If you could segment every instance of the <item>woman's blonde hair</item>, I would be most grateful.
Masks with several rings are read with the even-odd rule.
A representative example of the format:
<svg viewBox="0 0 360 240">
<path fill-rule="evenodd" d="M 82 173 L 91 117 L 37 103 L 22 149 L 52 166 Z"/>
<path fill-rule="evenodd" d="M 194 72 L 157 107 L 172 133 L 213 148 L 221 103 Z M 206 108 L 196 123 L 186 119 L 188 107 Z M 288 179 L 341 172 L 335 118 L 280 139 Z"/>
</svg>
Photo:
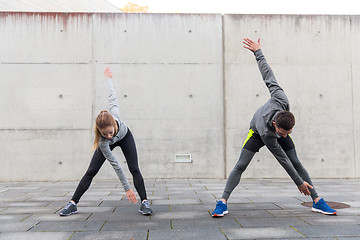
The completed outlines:
<svg viewBox="0 0 360 240">
<path fill-rule="evenodd" d="M 92 147 L 92 151 L 95 151 L 98 147 L 100 141 L 101 135 L 101 134 L 99 130 L 107 127 L 112 126 L 114 127 L 115 135 L 117 134 L 118 130 L 118 126 L 115 120 L 111 114 L 106 110 L 104 110 L 100 112 L 95 121 L 94 131 L 95 135 L 95 137 L 94 142 Z"/>
</svg>

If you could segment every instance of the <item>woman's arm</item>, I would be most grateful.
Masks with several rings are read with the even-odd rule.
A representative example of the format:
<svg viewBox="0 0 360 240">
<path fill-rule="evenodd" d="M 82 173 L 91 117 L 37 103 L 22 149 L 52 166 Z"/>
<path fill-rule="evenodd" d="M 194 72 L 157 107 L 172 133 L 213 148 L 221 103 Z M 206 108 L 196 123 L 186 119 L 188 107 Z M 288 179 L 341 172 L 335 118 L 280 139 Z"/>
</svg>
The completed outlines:
<svg viewBox="0 0 360 240">
<path fill-rule="evenodd" d="M 109 97 L 109 107 L 110 113 L 120 121 L 120 114 L 119 107 L 117 102 L 117 98 L 115 90 L 113 86 L 112 79 L 112 72 L 111 72 L 109 67 L 106 67 L 104 73 L 104 74 L 106 78 L 106 86 L 108 91 Z"/>
</svg>

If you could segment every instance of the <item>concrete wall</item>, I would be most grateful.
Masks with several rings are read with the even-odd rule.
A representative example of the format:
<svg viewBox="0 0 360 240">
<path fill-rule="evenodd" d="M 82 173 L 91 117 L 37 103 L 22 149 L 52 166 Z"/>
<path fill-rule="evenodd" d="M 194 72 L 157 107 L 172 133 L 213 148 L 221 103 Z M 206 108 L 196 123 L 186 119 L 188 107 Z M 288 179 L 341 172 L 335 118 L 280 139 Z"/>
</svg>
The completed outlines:
<svg viewBox="0 0 360 240">
<path fill-rule="evenodd" d="M 45 180 L 79 180 L 84 173 L 92 156 L 90 150 L 93 139 L 93 122 L 100 110 L 108 108 L 103 73 L 105 66 L 110 66 L 114 74 L 113 80 L 118 96 L 123 121 L 129 126 L 135 137 L 138 149 L 140 167 L 145 178 L 223 178 L 229 174 L 238 157 L 249 126 L 249 122 L 255 110 L 269 98 L 268 91 L 262 82 L 252 53 L 241 47 L 243 37 L 262 38 L 262 48 L 278 79 L 288 95 L 297 123 L 293 136 L 300 159 L 313 177 L 359 177 L 360 169 L 359 151 L 360 147 L 359 99 L 360 95 L 359 48 L 359 18 L 354 16 L 219 15 L 215 14 L 94 14 L 0 13 L 0 111 L 2 115 L 0 126 L 1 155 L 0 160 L 0 181 Z M 284 171 L 264 147 L 255 157 L 244 177 L 287 177 Z M 109 164 L 105 164 L 96 178 L 115 179 L 116 175 Z M 191 153 L 193 163 L 174 163 L 175 153 Z M 115 148 L 116 154 L 129 175 L 121 151 Z"/>
<path fill-rule="evenodd" d="M 280 15 L 224 15 L 225 41 L 225 79 L 226 101 L 226 146 L 227 172 L 231 170 L 237 160 L 242 145 L 248 131 L 249 123 L 255 109 L 263 104 L 269 97 L 268 91 L 263 83 L 253 55 L 249 51 L 242 49 L 242 39 L 247 36 L 254 39 L 261 37 L 262 49 L 280 84 L 287 94 L 291 105 L 291 110 L 295 115 L 297 122 L 292 135 L 297 148 L 298 157 L 309 172 L 311 176 L 320 178 L 331 177 L 359 177 L 359 156 L 355 154 L 360 148 L 358 140 L 359 132 L 359 84 L 360 78 L 357 58 L 359 51 L 359 18 L 354 16 L 302 16 Z M 254 158 L 244 177 L 287 177 L 285 172 L 265 147 Z"/>
</svg>

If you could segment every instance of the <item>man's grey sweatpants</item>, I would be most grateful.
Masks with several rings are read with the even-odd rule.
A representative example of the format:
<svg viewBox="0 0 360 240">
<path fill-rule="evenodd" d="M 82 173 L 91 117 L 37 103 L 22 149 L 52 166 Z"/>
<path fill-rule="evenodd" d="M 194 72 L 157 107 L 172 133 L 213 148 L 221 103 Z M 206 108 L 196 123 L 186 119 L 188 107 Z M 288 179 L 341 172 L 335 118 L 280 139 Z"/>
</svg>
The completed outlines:
<svg viewBox="0 0 360 240">
<path fill-rule="evenodd" d="M 259 145 L 259 139 L 254 139 L 256 140 L 255 144 L 252 144 L 253 146 L 256 145 L 257 151 L 251 151 L 245 148 L 246 146 L 243 147 L 238 161 L 229 176 L 223 193 L 222 198 L 227 201 L 235 187 L 239 184 L 242 174 L 245 170 L 249 164 L 256 152 L 263 146 Z M 307 182 L 314 187 L 310 178 L 308 173 L 299 160 L 297 156 L 296 152 L 294 144 L 289 136 L 286 138 L 282 138 L 282 140 L 287 142 L 283 148 L 286 154 L 289 158 L 294 167 L 302 179 Z M 314 188 L 313 189 L 309 189 L 313 200 L 319 196 Z M 248 146 L 252 143 L 251 138 L 246 143 Z M 290 146 L 294 146 L 292 149 L 288 149 Z M 280 145 L 282 145 L 280 142 L 279 140 Z"/>
</svg>

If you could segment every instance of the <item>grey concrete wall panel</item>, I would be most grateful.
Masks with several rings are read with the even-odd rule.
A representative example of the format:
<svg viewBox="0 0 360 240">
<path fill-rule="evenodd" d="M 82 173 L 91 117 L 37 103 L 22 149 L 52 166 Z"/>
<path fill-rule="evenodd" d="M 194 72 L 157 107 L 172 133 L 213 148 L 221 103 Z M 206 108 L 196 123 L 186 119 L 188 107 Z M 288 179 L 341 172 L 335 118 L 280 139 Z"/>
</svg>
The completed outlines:
<svg viewBox="0 0 360 240">
<path fill-rule="evenodd" d="M 312 177 L 355 177 L 354 162 L 354 151 L 352 135 L 352 92 L 351 61 L 350 19 L 346 16 L 308 16 L 264 15 L 224 15 L 225 41 L 225 85 L 226 107 L 226 137 L 227 147 L 226 154 L 228 175 L 237 160 L 242 145 L 249 127 L 249 122 L 256 108 L 260 106 L 269 98 L 269 94 L 261 79 L 254 56 L 247 50 L 242 48 L 242 39 L 246 37 L 254 39 L 261 37 L 262 49 L 278 80 L 290 99 L 291 106 L 297 120 L 297 124 L 294 129 L 293 137 L 297 147 L 298 155 Z M 266 150 L 257 155 L 244 176 L 257 177 L 265 177 L 286 176 L 283 169 L 277 164 L 275 159 Z"/>
<path fill-rule="evenodd" d="M 3 153 L 0 158 L 1 169 L 0 172 L 0 181 L 52 181 L 77 180 L 81 178 L 85 171 L 89 163 L 90 155 L 90 148 L 89 148 L 91 136 L 89 131 L 83 130 L 0 130 L 1 149 Z"/>
<path fill-rule="evenodd" d="M 92 15 L 84 13 L 83 14 L 73 13 L 0 13 L 0 19 L 1 23 L 0 28 L 1 39 L 0 52 L 1 52 L 0 59 L 1 63 L 43 63 L 82 64 L 91 63 L 92 57 L 92 22 Z"/>
<path fill-rule="evenodd" d="M 94 118 L 102 109 L 107 108 L 107 97 L 102 78 L 105 66 L 109 65 L 112 69 L 114 75 L 113 80 L 118 96 L 123 121 L 128 125 L 136 138 L 141 168 L 145 177 L 220 177 L 224 177 L 223 142 L 223 105 L 222 60 L 222 31 L 220 15 L 195 15 L 191 14 L 181 15 L 157 14 L 151 15 L 125 14 L 96 15 L 94 19 L 94 58 L 97 63 L 95 72 L 97 80 L 94 84 Z M 193 163 L 174 163 L 174 156 L 179 153 L 191 153 Z"/>
<path fill-rule="evenodd" d="M 2 84 L 0 98 L 0 109 L 7 117 L 1 121 L 1 129 L 58 129 L 62 130 L 73 129 L 89 129 L 91 125 L 92 94 L 91 89 L 91 65 L 77 64 L 40 64 L 23 63 L 19 64 L 0 64 L 1 80 Z"/>
<path fill-rule="evenodd" d="M 166 64 L 178 63 L 185 64 L 222 64 L 222 26 L 221 15 L 217 14 L 128 14 L 96 14 L 94 17 L 94 57 L 96 62 L 103 63 L 125 63 L 129 64 L 136 63 L 145 64 L 149 63 Z"/>
</svg>

